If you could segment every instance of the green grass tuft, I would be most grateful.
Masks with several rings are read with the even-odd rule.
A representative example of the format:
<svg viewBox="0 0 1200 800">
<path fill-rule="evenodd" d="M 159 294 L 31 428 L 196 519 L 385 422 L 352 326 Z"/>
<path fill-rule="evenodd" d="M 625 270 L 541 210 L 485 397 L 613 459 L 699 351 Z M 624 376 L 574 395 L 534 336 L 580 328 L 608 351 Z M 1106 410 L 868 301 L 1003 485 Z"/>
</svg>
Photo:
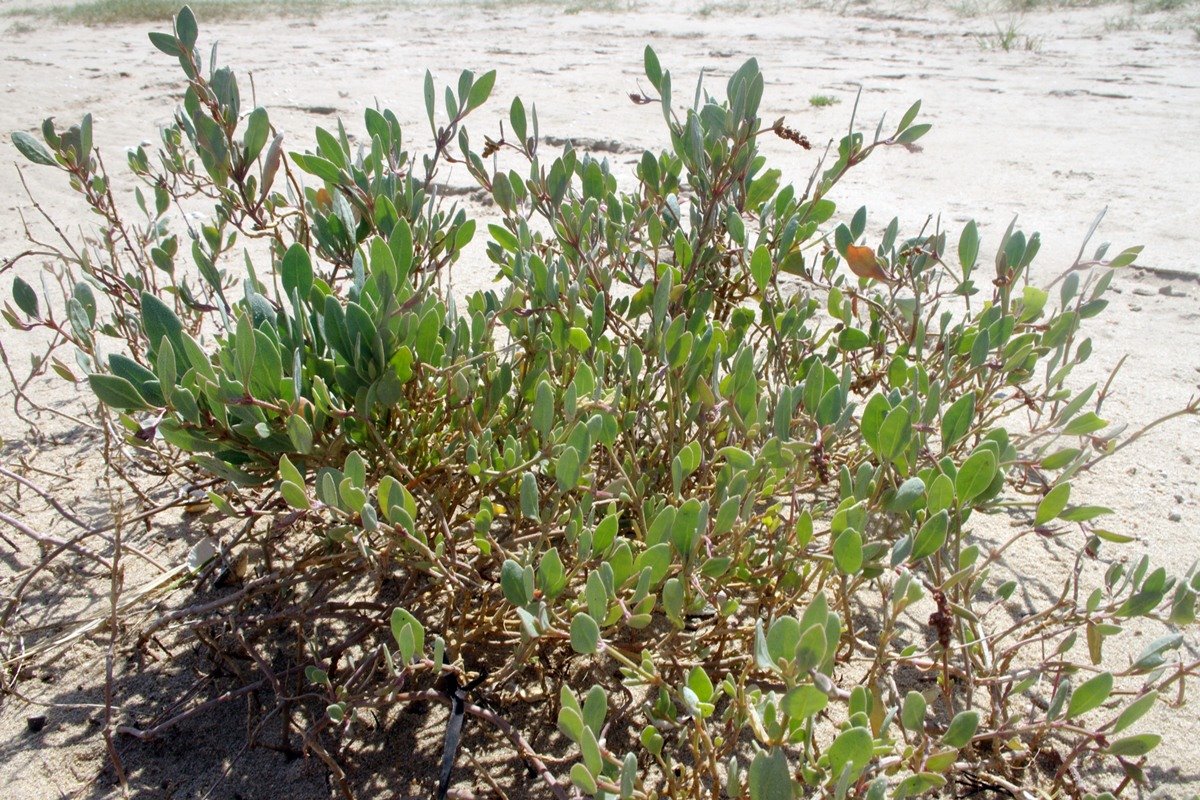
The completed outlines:
<svg viewBox="0 0 1200 800">
<path fill-rule="evenodd" d="M 976 37 L 983 49 L 1010 51 L 1022 51 L 1035 52 L 1040 50 L 1042 41 L 1040 37 L 1032 37 L 1023 33 L 1015 22 L 1010 20 L 1007 26 L 1002 29 L 999 23 L 995 23 L 995 32 Z"/>
</svg>

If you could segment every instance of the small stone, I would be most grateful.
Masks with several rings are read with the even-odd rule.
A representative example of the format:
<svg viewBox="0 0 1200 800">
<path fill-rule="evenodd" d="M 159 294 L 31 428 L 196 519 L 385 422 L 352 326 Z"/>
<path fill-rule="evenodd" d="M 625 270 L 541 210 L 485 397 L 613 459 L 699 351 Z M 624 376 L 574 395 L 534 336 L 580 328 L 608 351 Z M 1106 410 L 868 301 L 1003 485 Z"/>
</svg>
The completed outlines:
<svg viewBox="0 0 1200 800">
<path fill-rule="evenodd" d="M 1131 311 L 1136 312 L 1140 312 L 1143 308 L 1139 305 L 1132 305 L 1129 307 Z"/>
<path fill-rule="evenodd" d="M 1146 287 L 1137 287 L 1132 290 L 1134 295 L 1146 297 L 1153 296 L 1154 292 L 1150 288 Z"/>
<path fill-rule="evenodd" d="M 32 733 L 36 733 L 40 732 L 45 728 L 47 720 L 46 715 L 35 715 L 27 717 L 27 729 Z"/>
<path fill-rule="evenodd" d="M 1172 512 L 1168 515 L 1168 519 L 1173 522 L 1181 522 L 1182 518 L 1181 514 L 1177 512 Z"/>
</svg>

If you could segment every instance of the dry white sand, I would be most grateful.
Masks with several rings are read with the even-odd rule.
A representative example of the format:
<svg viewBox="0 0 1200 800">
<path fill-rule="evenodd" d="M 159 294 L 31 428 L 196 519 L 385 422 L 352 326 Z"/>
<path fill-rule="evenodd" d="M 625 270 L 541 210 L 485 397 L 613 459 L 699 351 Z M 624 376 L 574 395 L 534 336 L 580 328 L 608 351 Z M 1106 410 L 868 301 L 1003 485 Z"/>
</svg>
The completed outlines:
<svg viewBox="0 0 1200 800">
<path fill-rule="evenodd" d="M 207 24 L 201 19 L 201 42 L 220 41 L 220 59 L 253 76 L 257 96 L 295 149 L 310 146 L 313 125 L 332 126 L 340 115 L 352 132 L 361 130 L 362 110 L 377 103 L 395 110 L 416 150 L 428 141 L 420 88 L 427 67 L 444 83 L 464 68 L 500 71 L 492 101 L 469 125 L 476 141 L 502 118 L 514 93 L 537 105 L 543 135 L 619 142 L 607 156 L 622 167 L 665 142 L 659 111 L 630 104 L 627 94 L 638 89 L 643 45 L 652 43 L 683 96 L 702 68 L 716 91 L 743 58 L 758 57 L 767 81 L 761 114 L 784 117 L 817 144 L 841 136 L 860 85 L 859 121 L 869 130 L 885 111 L 894 121 L 913 100 L 922 98 L 924 119 L 935 124 L 918 154 L 887 150 L 852 173 L 834 194 L 845 215 L 866 204 L 876 231 L 895 214 L 909 231 L 934 214 L 955 230 L 969 217 L 980 221 L 986 254 L 1014 215 L 1043 238 L 1036 275 L 1047 281 L 1070 263 L 1090 221 L 1103 206 L 1109 213 L 1096 239 L 1146 247 L 1139 264 L 1120 277 L 1114 303 L 1094 331 L 1096 354 L 1075 385 L 1102 379 L 1123 354 L 1130 356 L 1104 411 L 1117 422 L 1143 423 L 1183 405 L 1200 379 L 1200 38 L 1188 26 L 1114 5 L 1013 16 L 1006 13 L 962 16 L 944 8 L 877 5 L 758 14 L 748 7 L 567 13 L 557 6 L 442 7 L 423 10 L 341 9 L 313 20 L 280 18 Z M 46 115 L 66 126 L 88 111 L 95 115 L 95 137 L 110 167 L 169 119 L 181 89 L 176 65 L 149 45 L 143 24 L 92 29 L 0 16 L 0 93 L 0 131 L 33 130 Z M 41 711 L 12 696 L 0 700 L 0 781 L 7 797 L 105 796 L 113 791 L 96 714 L 102 710 L 104 636 L 20 682 L 21 696 L 54 706 Z M 1140 539 L 1105 557 L 1135 557 L 1144 552 L 1182 573 L 1200 553 L 1200 420 L 1188 419 L 1159 430 L 1097 469 L 1083 494 L 1116 509 L 1115 527 Z M 245 751 L 243 708 L 207 716 L 155 746 L 121 744 L 133 786 L 146 797 L 326 797 L 320 766 L 260 750 Z M 99 517 L 107 513 L 95 440 L 47 419 L 48 442 L 32 440 L 6 407 L 0 420 L 4 464 L 19 458 L 66 477 L 53 482 L 65 498 Z M 427 792 L 436 754 L 440 710 L 426 722 L 396 724 L 361 755 L 363 796 L 405 796 Z M 1160 713 L 1154 722 L 1165 736 L 1156 762 L 1172 768 L 1152 774 L 1162 797 L 1184 797 L 1200 789 L 1199 724 L 1194 710 Z M 38 588 L 21 621 L 31 626 L 65 609 L 97 614 L 105 607 L 106 577 L 60 574 Z M 123 715 L 147 714 L 189 685 L 187 660 L 170 669 L 171 681 L 119 662 L 118 703 Z M 20 158 L 8 144 L 0 146 L 0 258 L 22 248 L 21 212 L 34 219 L 11 165 Z M 35 195 L 56 218 L 87 225 L 83 209 L 50 169 L 25 171 Z M 170 565 L 205 533 L 193 522 L 138 533 L 138 545 Z M 765 147 L 794 180 L 805 180 L 818 157 L 773 140 Z M 483 286 L 491 279 L 478 246 L 455 274 L 460 290 Z M 33 554 L 3 548 L 0 584 L 6 591 Z M 40 396 L 78 404 L 70 389 L 53 379 L 36 383 Z M 19 511 L 35 524 L 50 524 L 51 516 L 25 494 Z M 1021 32 L 1014 51 L 995 48 L 997 23 Z M 45 711 L 49 724 L 40 735 L 25 732 L 25 716 Z M 1054 563 L 1032 558 L 1029 575 L 1052 579 Z M 129 584 L 154 578 L 155 569 L 131 563 Z M 485 789 L 467 766 L 460 769 L 462 788 Z M 821 110 L 808 103 L 818 93 L 840 101 Z M 1186 646 L 1195 658 L 1198 638 L 1193 630 Z M 2 277 L 0 295 L 7 298 L 12 277 Z M 36 265 L 26 260 L 19 270 L 28 279 Z M 486 736 L 467 745 L 488 748 Z"/>
</svg>

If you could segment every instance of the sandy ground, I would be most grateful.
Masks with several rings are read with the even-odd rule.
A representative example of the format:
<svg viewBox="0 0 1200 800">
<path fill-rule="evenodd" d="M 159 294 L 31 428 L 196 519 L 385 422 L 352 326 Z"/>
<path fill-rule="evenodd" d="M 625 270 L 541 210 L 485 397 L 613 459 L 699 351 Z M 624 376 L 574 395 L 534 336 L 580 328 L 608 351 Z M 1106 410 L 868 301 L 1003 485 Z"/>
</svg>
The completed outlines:
<svg viewBox="0 0 1200 800">
<path fill-rule="evenodd" d="M 1096 240 L 1147 246 L 1138 264 L 1119 279 L 1113 305 L 1094 331 L 1096 354 L 1075 385 L 1103 379 L 1123 354 L 1130 356 L 1104 409 L 1115 421 L 1140 424 L 1182 406 L 1200 379 L 1200 34 L 1121 4 L 1013 15 L 888 4 L 777 13 L 745 7 L 565 13 L 559 6 L 457 6 L 422 10 L 342 9 L 321 17 L 201 24 L 202 42 L 220 41 L 220 59 L 253 74 L 258 103 L 266 106 L 294 149 L 309 146 L 313 125 L 334 126 L 337 115 L 358 132 L 364 107 L 378 103 L 395 110 L 416 150 L 428 140 L 420 92 L 425 68 L 447 82 L 462 68 L 500 71 L 492 101 L 470 126 L 477 140 L 505 115 L 512 94 L 536 103 L 544 135 L 615 143 L 603 154 L 624 167 L 665 141 L 657 108 L 633 106 L 626 95 L 638 89 L 643 45 L 653 44 L 682 94 L 703 68 L 716 88 L 746 56 L 760 59 L 767 82 L 762 115 L 782 116 L 816 143 L 841 136 L 860 85 L 859 119 L 869 130 L 885 111 L 894 120 L 916 98 L 934 127 L 919 154 L 885 151 L 852 174 L 835 195 L 846 215 L 867 204 L 876 231 L 895 213 L 910 231 L 937 214 L 954 229 L 971 216 L 981 223 L 985 254 L 1014 215 L 1043 238 L 1039 277 L 1047 282 L 1070 262 L 1093 216 L 1109 208 Z M 176 67 L 147 43 L 144 24 L 92 29 L 0 16 L 0 132 L 31 130 L 47 115 L 67 126 L 89 110 L 95 117 L 96 139 L 110 166 L 169 119 L 181 88 Z M 0 795 L 17 799 L 116 796 L 103 738 L 106 635 L 96 635 L 28 673 L 0 706 Z M 197 718 L 157 744 L 118 743 L 136 797 L 313 798 L 330 796 L 320 764 L 246 746 L 247 708 L 228 706 Z M 1111 557 L 1133 558 L 1144 552 L 1182 573 L 1200 553 L 1200 421 L 1189 419 L 1163 428 L 1103 465 L 1084 491 L 1117 511 L 1116 528 L 1139 538 Z M 6 407 L 0 421 L 5 466 L 22 460 L 47 472 L 38 479 L 92 520 L 109 514 L 96 437 L 53 418 L 43 420 L 46 439 L 33 438 Z M 423 716 L 381 718 L 355 754 L 356 782 L 365 797 L 429 796 L 445 713 L 435 708 Z M 181 700 L 204 666 L 183 645 L 171 666 L 143 670 L 116 651 L 113 685 L 115 711 L 123 721 L 146 721 L 167 704 Z M 86 619 L 107 613 L 107 577 L 82 567 L 39 579 L 19 618 L 31 647 L 47 635 L 36 627 L 64 614 Z M 1160 797 L 1185 797 L 1200 789 L 1197 714 L 1185 709 L 1152 720 L 1165 737 L 1152 778 Z M 129 536 L 164 568 L 178 565 L 213 522 L 174 515 Z M 18 252 L 30 206 L 12 169 L 17 153 L 0 144 L 0 257 Z M 49 170 L 27 169 L 34 195 L 58 218 L 86 224 L 80 206 Z M 0 482 L 6 510 L 61 536 L 40 499 Z M 476 731 L 460 764 L 460 789 L 487 792 L 470 755 L 485 757 L 495 743 Z M 817 157 L 773 141 L 765 146 L 793 180 L 805 180 Z M 36 553 L 0 545 L 0 585 L 5 596 Z M 459 291 L 483 286 L 491 279 L 479 246 L 455 273 Z M 492 766 L 511 797 L 542 796 L 518 769 Z M 35 389 L 69 409 L 82 402 L 58 380 L 45 380 Z M 162 571 L 136 559 L 127 566 L 127 586 L 148 585 Z M 1053 583 L 1055 563 L 1031 556 L 1027 574 Z M 1018 48 L 998 49 L 996 29 L 1017 29 Z M 26 717 L 46 715 L 45 730 L 29 733 Z M 814 94 L 840 101 L 824 109 L 809 105 Z M 1200 639 L 1193 629 L 1186 646 L 1195 657 Z M 12 278 L 3 277 L 0 295 L 7 298 Z"/>
</svg>

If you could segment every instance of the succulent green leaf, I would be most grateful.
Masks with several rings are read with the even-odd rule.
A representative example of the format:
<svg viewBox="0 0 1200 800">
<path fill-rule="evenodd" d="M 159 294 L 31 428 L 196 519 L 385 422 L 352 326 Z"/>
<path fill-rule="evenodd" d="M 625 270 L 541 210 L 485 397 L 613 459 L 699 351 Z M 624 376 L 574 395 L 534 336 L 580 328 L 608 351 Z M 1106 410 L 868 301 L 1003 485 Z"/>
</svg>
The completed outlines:
<svg viewBox="0 0 1200 800">
<path fill-rule="evenodd" d="M 1093 412 L 1087 412 L 1074 418 L 1064 427 L 1063 431 L 1064 435 L 1086 436 L 1099 431 L 1106 427 L 1108 423 Z"/>
<path fill-rule="evenodd" d="M 822 711 L 827 705 L 829 700 L 828 695 L 821 691 L 811 684 L 803 684 L 788 692 L 783 701 L 782 707 L 787 714 L 794 719 L 804 720 Z"/>
<path fill-rule="evenodd" d="M 46 148 L 30 135 L 24 132 L 17 131 L 11 134 L 12 141 L 20 153 L 27 159 L 36 164 L 48 166 L 56 166 L 57 162 Z"/>
<path fill-rule="evenodd" d="M 712 681 L 703 667 L 697 664 L 689 673 L 687 684 L 690 689 L 694 692 L 699 700 L 706 703 L 711 701 L 714 693 L 714 687 Z"/>
<path fill-rule="evenodd" d="M 101 402 L 109 407 L 121 410 L 145 410 L 150 407 L 137 389 L 126 379 L 115 375 L 101 374 L 89 374 L 88 379 L 89 385 L 92 391 Z"/>
<path fill-rule="evenodd" d="M 414 658 L 423 654 L 425 634 L 424 626 L 410 613 L 405 609 L 397 607 L 393 610 L 390 620 L 391 631 L 401 650 L 404 663 L 408 663 Z M 402 637 L 406 641 L 401 643 Z"/>
<path fill-rule="evenodd" d="M 542 557 L 539 563 L 537 576 L 540 589 L 548 599 L 554 599 L 566 588 L 567 577 L 562 560 L 556 547 L 551 547 Z"/>
<path fill-rule="evenodd" d="M 608 706 L 608 695 L 604 688 L 598 685 L 593 685 L 586 695 L 582 708 L 582 719 L 596 737 L 600 735 L 607 712 Z"/>
<path fill-rule="evenodd" d="M 1070 497 L 1071 487 L 1070 482 L 1064 482 L 1055 486 L 1043 497 L 1038 506 L 1035 517 L 1035 525 L 1043 525 L 1059 516 L 1066 507 Z"/>
<path fill-rule="evenodd" d="M 1113 686 L 1113 675 L 1107 671 L 1097 675 L 1078 686 L 1073 692 L 1069 702 L 1066 716 L 1070 718 L 1084 714 L 1098 707 L 1106 701 L 1111 693 Z"/>
<path fill-rule="evenodd" d="M 943 452 L 947 451 L 963 437 L 969 431 L 973 421 L 975 411 L 976 399 L 974 392 L 968 392 L 951 404 L 942 417 L 941 433 Z"/>
<path fill-rule="evenodd" d="M 598 624 L 588 613 L 576 613 L 571 622 L 570 629 L 570 640 L 572 648 L 578 653 L 584 655 L 589 655 L 597 651 L 600 640 L 600 630 Z"/>
<path fill-rule="evenodd" d="M 522 515 L 533 520 L 538 520 L 540 515 L 540 497 L 536 477 L 531 473 L 526 472 L 522 478 L 520 488 L 520 502 Z"/>
<path fill-rule="evenodd" d="M 901 513 L 911 510 L 925 494 L 926 487 L 924 481 L 919 477 L 912 477 L 903 482 L 897 489 L 890 504 L 890 509 L 895 513 Z"/>
<path fill-rule="evenodd" d="M 654 50 L 648 44 L 644 50 L 644 70 L 648 80 L 655 89 L 658 89 L 662 78 L 662 71 L 659 60 Z"/>
<path fill-rule="evenodd" d="M 769 284 L 772 272 L 772 262 L 770 252 L 765 245 L 757 248 L 753 253 L 750 264 L 750 272 L 757 288 L 760 293 L 764 292 Z"/>
<path fill-rule="evenodd" d="M 280 277 L 286 296 L 290 299 L 297 295 L 302 302 L 307 299 L 313 285 L 314 273 L 310 257 L 306 249 L 301 244 L 295 243 L 287 250 L 282 260 L 280 270 Z"/>
<path fill-rule="evenodd" d="M 867 402 L 860 420 L 860 428 L 864 441 L 877 452 L 882 453 L 879 437 L 880 429 L 891 408 L 886 398 L 880 394 L 874 394 Z M 810 372 L 808 380 L 816 380 L 820 382 L 820 371 L 814 368 Z M 811 404 L 806 399 L 806 406 Z"/>
<path fill-rule="evenodd" d="M 970 710 L 959 712 L 951 721 L 946 732 L 942 737 L 942 744 L 947 747 L 960 748 L 966 745 L 975 734 L 979 724 L 979 715 L 977 711 Z"/>
<path fill-rule="evenodd" d="M 623 800 L 627 800 L 632 797 L 635 789 L 635 784 L 638 773 L 638 761 L 635 753 L 631 752 L 626 754 L 626 756 L 622 763 L 620 775 L 620 796 Z"/>
<path fill-rule="evenodd" d="M 905 798 L 922 796 L 931 790 L 940 788 L 946 784 L 946 778 L 934 772 L 923 772 L 908 776 L 897 784 L 891 796 L 893 800 L 905 800 Z M 935 760 L 936 756 L 927 760 L 927 765 Z M 884 797 L 881 793 L 880 798 Z"/>
<path fill-rule="evenodd" d="M 566 446 L 559 455 L 555 469 L 555 473 L 559 490 L 563 492 L 569 491 L 577 487 L 580 481 L 580 455 L 574 447 Z"/>
<path fill-rule="evenodd" d="M 511 559 L 506 559 L 501 568 L 501 587 L 506 599 L 515 606 L 523 606 L 529 603 L 532 599 L 526 590 L 526 586 L 523 567 Z"/>
<path fill-rule="evenodd" d="M 490 95 L 496 79 L 496 71 L 492 70 L 487 72 L 474 81 L 468 95 L 466 107 L 468 111 L 476 109 L 483 105 L 486 102 Z"/>
<path fill-rule="evenodd" d="M 949 526 L 949 516 L 947 510 L 942 510 L 928 519 L 920 528 L 913 543 L 911 558 L 915 561 L 928 557 L 938 551 L 945 543 Z"/>
<path fill-rule="evenodd" d="M 293 508 L 304 510 L 311 508 L 311 503 L 304 489 L 301 485 L 286 480 L 281 482 L 280 487 L 281 494 L 288 505 Z"/>
<path fill-rule="evenodd" d="M 182 53 L 179 41 L 174 35 L 160 32 L 151 32 L 147 35 L 151 42 L 157 49 L 166 54 L 173 57 L 179 57 Z"/>
<path fill-rule="evenodd" d="M 809 671 L 819 667 L 825 659 L 827 643 L 825 625 L 818 623 L 807 627 L 801 636 L 795 651 L 795 662 L 797 671 L 802 675 L 807 675 Z"/>
<path fill-rule="evenodd" d="M 961 503 L 968 504 L 983 493 L 992 482 L 995 477 L 997 469 L 996 457 L 991 450 L 986 448 L 977 450 L 962 464 L 955 479 L 955 485 L 956 495 Z"/>
<path fill-rule="evenodd" d="M 662 542 L 642 552 L 635 561 L 634 568 L 637 573 L 641 573 L 643 569 L 650 569 L 650 585 L 655 586 L 665 578 L 670 567 L 671 561 L 671 545 L 666 542 Z"/>
<path fill-rule="evenodd" d="M 839 571 L 848 574 L 856 574 L 861 570 L 863 562 L 863 547 L 862 536 L 856 529 L 848 528 L 839 535 L 834 542 L 832 551 L 835 565 Z"/>
<path fill-rule="evenodd" d="M 922 100 L 917 100 L 907 109 L 900 122 L 897 127 L 898 132 L 907 129 L 915 119 L 920 110 L 922 104 Z"/>
<path fill-rule="evenodd" d="M 880 426 L 878 437 L 879 444 L 878 451 L 881 456 L 889 460 L 895 460 L 903 454 L 911 440 L 912 434 L 912 426 L 911 415 L 907 407 L 902 405 L 894 408 L 889 412 Z"/>
<path fill-rule="evenodd" d="M 198 37 L 198 27 L 195 15 L 189 6 L 184 5 L 178 13 L 175 19 L 175 30 L 180 42 L 187 50 L 191 50 L 195 45 Z"/>
<path fill-rule="evenodd" d="M 1130 758 L 1138 757 L 1146 754 L 1158 746 L 1162 737 L 1157 734 L 1147 733 L 1123 738 L 1114 742 L 1105 749 L 1108 754 Z"/>
<path fill-rule="evenodd" d="M 972 219 L 964 228 L 960 236 L 958 247 L 958 253 L 964 279 L 968 278 L 975 265 L 978 255 L 980 242 L 977 224 Z"/>
<path fill-rule="evenodd" d="M 597 787 L 596 780 L 586 766 L 582 763 L 575 763 L 570 770 L 570 777 L 573 784 L 586 794 L 593 795 L 597 793 Z"/>
<path fill-rule="evenodd" d="M 920 692 L 913 690 L 907 693 L 904 699 L 901 714 L 901 721 L 905 729 L 911 733 L 920 734 L 924 732 L 925 717 L 927 706 L 925 698 Z"/>
<path fill-rule="evenodd" d="M 12 292 L 13 298 L 19 309 L 31 318 L 38 318 L 40 314 L 39 302 L 36 294 L 30 285 L 19 276 L 14 278 Z"/>
<path fill-rule="evenodd" d="M 852 781 L 867 765 L 873 756 L 873 739 L 869 730 L 861 727 L 852 727 L 838 735 L 828 750 L 832 775 L 838 776 L 842 774 L 843 770 L 849 767 Z"/>
<path fill-rule="evenodd" d="M 777 664 L 781 661 L 792 661 L 795 657 L 802 633 L 800 622 L 794 617 L 785 615 L 777 618 L 768 629 L 766 641 L 772 664 Z"/>
<path fill-rule="evenodd" d="M 1118 717 L 1113 726 L 1112 733 L 1118 733 L 1128 728 L 1140 719 L 1153 708 L 1158 699 L 1158 692 L 1150 691 L 1135 700 L 1126 707 Z"/>
<path fill-rule="evenodd" d="M 582 709 L 566 705 L 561 705 L 558 713 L 557 722 L 559 728 L 572 742 L 578 742 L 582 738 L 584 725 L 582 717 Z"/>
<path fill-rule="evenodd" d="M 786 756 L 781 748 L 776 747 L 767 752 L 758 752 L 749 767 L 749 790 L 751 800 L 793 800 L 794 796 L 790 767 Z"/>
<path fill-rule="evenodd" d="M 531 423 L 534 429 L 544 441 L 548 438 L 553 424 L 554 406 L 554 399 L 553 390 L 548 381 L 544 379 L 539 382 L 535 391 L 535 400 L 531 417 Z"/>
</svg>

